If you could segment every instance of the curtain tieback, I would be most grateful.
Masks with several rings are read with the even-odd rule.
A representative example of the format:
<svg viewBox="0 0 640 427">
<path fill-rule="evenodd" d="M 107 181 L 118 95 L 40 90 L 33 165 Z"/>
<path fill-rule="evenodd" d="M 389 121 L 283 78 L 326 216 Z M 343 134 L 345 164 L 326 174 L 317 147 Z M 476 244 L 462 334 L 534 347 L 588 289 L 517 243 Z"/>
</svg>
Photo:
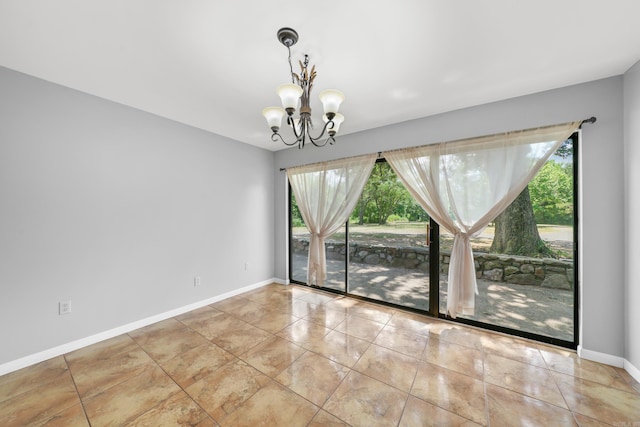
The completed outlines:
<svg viewBox="0 0 640 427">
<path fill-rule="evenodd" d="M 467 242 L 471 241 L 470 240 L 470 235 L 466 233 L 458 232 L 454 234 L 454 239 L 462 239 L 462 241 Z"/>
</svg>

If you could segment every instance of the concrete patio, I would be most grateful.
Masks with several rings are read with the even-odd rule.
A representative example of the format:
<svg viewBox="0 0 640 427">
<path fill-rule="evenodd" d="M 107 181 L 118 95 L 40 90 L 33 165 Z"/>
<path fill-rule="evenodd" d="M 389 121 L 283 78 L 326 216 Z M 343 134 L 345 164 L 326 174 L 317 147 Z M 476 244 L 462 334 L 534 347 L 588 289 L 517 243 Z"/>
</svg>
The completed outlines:
<svg viewBox="0 0 640 427">
<path fill-rule="evenodd" d="M 476 308 L 474 316 L 463 316 L 466 318 L 573 342 L 573 320 L 574 314 L 573 291 L 488 281 L 480 279 L 478 283 L 479 295 L 476 296 Z M 366 264 L 350 263 L 350 272 L 349 293 L 356 295 L 409 307 L 428 310 L 429 298 L 429 281 L 428 274 L 417 269 L 394 268 Z M 336 260 L 327 260 L 328 279 L 325 287 L 343 291 L 345 280 L 344 261 Z M 293 258 L 293 279 L 306 283 L 307 257 L 302 254 L 295 254 Z M 447 275 L 440 275 L 440 312 L 446 311 Z"/>
</svg>

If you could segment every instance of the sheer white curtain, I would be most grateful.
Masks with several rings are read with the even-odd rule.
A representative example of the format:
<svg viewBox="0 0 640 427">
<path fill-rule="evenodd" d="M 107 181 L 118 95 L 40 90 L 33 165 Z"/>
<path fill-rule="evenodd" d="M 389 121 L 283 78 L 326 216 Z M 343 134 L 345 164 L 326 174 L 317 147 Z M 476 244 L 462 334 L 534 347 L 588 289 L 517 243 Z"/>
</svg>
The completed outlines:
<svg viewBox="0 0 640 427">
<path fill-rule="evenodd" d="M 552 154 L 579 126 L 581 122 L 570 123 L 414 148 L 385 152 L 384 156 L 411 193 L 431 217 L 443 227 L 454 235 L 449 267 L 447 303 L 447 313 L 454 318 L 459 314 L 473 315 L 477 288 L 474 262 L 470 239 L 476 236 L 516 198 Z"/>
<path fill-rule="evenodd" d="M 291 168 L 287 168 L 287 175 L 302 217 L 310 234 L 307 283 L 322 286 L 326 278 L 326 256 L 324 243 L 326 238 L 337 231 L 348 219 L 355 206 L 374 165 L 377 155 L 369 155 Z"/>
</svg>

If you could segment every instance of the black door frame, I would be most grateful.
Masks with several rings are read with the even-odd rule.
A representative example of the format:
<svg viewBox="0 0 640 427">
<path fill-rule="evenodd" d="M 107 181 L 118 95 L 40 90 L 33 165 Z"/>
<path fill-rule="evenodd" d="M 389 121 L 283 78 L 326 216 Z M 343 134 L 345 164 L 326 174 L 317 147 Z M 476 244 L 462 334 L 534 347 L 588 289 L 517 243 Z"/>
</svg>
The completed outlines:
<svg viewBox="0 0 640 427">
<path fill-rule="evenodd" d="M 573 201 L 574 207 L 573 220 L 574 292 L 573 334 L 573 340 L 569 341 L 547 336 L 459 317 L 454 319 L 444 313 L 440 313 L 440 290 L 440 262 L 439 258 L 440 242 L 439 224 L 431 218 L 429 229 L 429 307 L 428 311 L 417 308 L 409 307 L 348 293 L 349 250 L 346 250 L 345 259 L 345 285 L 343 291 L 310 285 L 293 279 L 292 262 L 293 252 L 292 237 L 292 213 L 291 205 L 292 197 L 290 184 L 288 184 L 289 251 L 289 281 L 292 283 L 312 287 L 362 300 L 442 319 L 498 332 L 530 339 L 536 341 L 573 349 L 577 349 L 579 338 L 579 291 L 580 287 L 578 271 L 579 262 L 578 243 L 579 236 L 578 229 L 579 220 L 578 215 L 579 197 L 579 164 L 578 159 L 580 135 L 580 131 L 576 131 L 569 139 L 573 139 Z M 346 220 L 345 247 L 349 249 L 349 224 Z M 385 158 L 378 158 L 375 162 L 386 162 Z"/>
</svg>

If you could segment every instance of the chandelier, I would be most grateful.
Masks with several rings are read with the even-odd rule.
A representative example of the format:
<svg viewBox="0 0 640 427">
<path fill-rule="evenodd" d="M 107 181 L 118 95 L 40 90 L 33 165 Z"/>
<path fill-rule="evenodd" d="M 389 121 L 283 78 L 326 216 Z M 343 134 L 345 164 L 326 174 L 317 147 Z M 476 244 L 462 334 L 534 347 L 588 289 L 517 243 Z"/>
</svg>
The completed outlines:
<svg viewBox="0 0 640 427">
<path fill-rule="evenodd" d="M 294 74 L 291 61 L 291 46 L 295 45 L 298 40 L 298 35 L 296 31 L 290 28 L 281 28 L 277 33 L 277 38 L 288 50 L 288 60 L 290 68 L 292 83 L 279 86 L 277 92 L 281 99 L 282 107 L 267 107 L 262 112 L 273 133 L 271 138 L 273 142 L 282 141 L 285 145 L 292 146 L 297 144 L 299 149 L 303 148 L 307 140 L 317 147 L 321 147 L 335 142 L 335 135 L 344 119 L 343 115 L 338 113 L 340 105 L 344 99 L 343 93 L 337 90 L 329 89 L 318 93 L 324 109 L 323 119 L 325 123 L 319 135 L 315 137 L 311 136 L 310 132 L 313 127 L 310 104 L 310 95 L 316 75 L 315 66 L 308 70 L 309 60 L 308 54 L 304 56 L 304 61 L 299 61 L 300 69 L 300 74 Z M 286 142 L 279 132 L 283 116 L 287 113 L 287 125 L 291 128 L 296 139 L 291 142 Z M 294 114 L 300 103 L 299 117 L 294 119 Z"/>
</svg>

